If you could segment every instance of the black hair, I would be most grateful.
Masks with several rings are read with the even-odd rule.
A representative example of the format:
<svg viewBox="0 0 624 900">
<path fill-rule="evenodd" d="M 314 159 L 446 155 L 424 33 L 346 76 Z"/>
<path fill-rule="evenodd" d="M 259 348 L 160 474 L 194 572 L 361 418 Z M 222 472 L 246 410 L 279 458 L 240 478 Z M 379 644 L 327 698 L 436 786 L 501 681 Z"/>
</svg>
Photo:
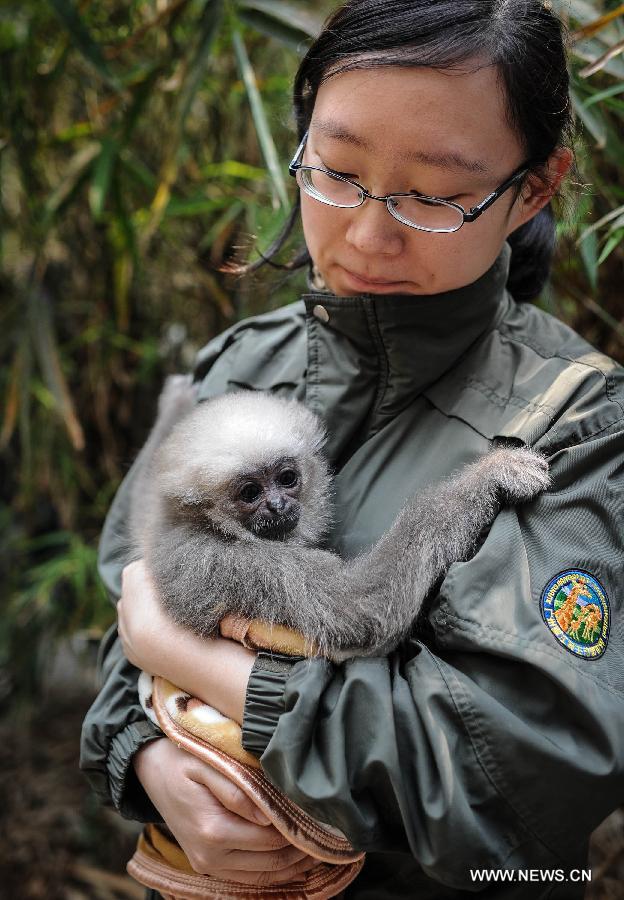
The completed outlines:
<svg viewBox="0 0 624 900">
<path fill-rule="evenodd" d="M 508 120 L 524 146 L 525 157 L 531 161 L 532 172 L 543 177 L 543 166 L 557 147 L 570 145 L 573 131 L 563 25 L 541 0 L 349 0 L 332 14 L 300 64 L 294 83 L 294 113 L 300 139 L 308 128 L 319 86 L 331 76 L 350 70 L 382 66 L 427 67 L 448 70 L 470 63 L 496 66 L 505 89 Z M 531 300 L 539 294 L 548 276 L 554 248 L 555 222 L 550 204 L 508 238 L 513 250 L 508 287 L 517 300 Z M 281 233 L 254 268 L 266 262 L 276 265 L 273 259 L 285 243 L 298 216 L 298 201 Z M 304 247 L 284 268 L 296 268 L 311 260 Z"/>
</svg>

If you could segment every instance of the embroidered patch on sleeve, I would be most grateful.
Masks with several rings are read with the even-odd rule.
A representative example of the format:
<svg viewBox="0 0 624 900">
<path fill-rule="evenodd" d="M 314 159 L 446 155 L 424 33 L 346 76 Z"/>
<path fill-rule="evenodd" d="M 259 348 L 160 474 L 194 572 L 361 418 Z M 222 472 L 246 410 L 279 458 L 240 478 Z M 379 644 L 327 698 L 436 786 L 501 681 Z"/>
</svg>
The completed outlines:
<svg viewBox="0 0 624 900">
<path fill-rule="evenodd" d="M 594 576 L 580 569 L 570 569 L 558 574 L 546 585 L 541 598 L 541 609 L 544 620 L 555 637 L 565 648 L 576 655 L 590 659 L 597 659 L 605 652 L 609 635 L 610 613 L 609 604 L 605 589 Z"/>
</svg>

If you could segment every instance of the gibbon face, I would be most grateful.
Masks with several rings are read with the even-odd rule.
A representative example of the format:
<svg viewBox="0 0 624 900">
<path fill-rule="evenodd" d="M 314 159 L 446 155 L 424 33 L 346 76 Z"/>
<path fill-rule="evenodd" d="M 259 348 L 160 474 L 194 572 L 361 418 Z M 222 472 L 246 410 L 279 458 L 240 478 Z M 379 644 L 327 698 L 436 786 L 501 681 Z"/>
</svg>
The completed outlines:
<svg viewBox="0 0 624 900">
<path fill-rule="evenodd" d="M 325 431 L 318 417 L 298 402 L 259 392 L 246 391 L 227 394 L 201 402 L 193 407 L 171 428 L 168 424 L 172 417 L 164 401 L 159 415 L 165 437 L 160 438 L 157 425 L 153 430 L 155 447 L 152 461 L 133 502 L 138 548 L 143 548 L 150 530 L 168 524 L 177 528 L 188 526 L 197 533 L 217 534 L 227 540 L 255 541 L 265 539 L 305 545 L 317 544 L 326 533 L 331 521 L 331 477 L 323 451 Z"/>
<path fill-rule="evenodd" d="M 228 490 L 226 504 L 230 507 L 224 511 L 229 512 L 245 528 L 260 537 L 271 540 L 282 540 L 296 528 L 299 522 L 301 510 L 300 497 L 302 486 L 302 474 L 295 460 L 291 458 L 283 458 L 254 471 L 241 474 L 232 480 Z"/>
</svg>

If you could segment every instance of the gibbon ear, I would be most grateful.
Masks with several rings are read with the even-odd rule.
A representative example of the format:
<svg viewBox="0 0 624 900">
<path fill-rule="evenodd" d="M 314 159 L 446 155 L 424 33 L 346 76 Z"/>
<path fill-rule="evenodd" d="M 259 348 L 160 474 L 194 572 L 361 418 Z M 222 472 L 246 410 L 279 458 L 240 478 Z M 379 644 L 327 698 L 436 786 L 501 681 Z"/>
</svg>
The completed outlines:
<svg viewBox="0 0 624 900">
<path fill-rule="evenodd" d="M 196 507 L 201 505 L 203 510 L 209 509 L 215 506 L 214 501 L 209 498 L 204 493 L 189 488 L 188 490 L 179 492 L 175 498 L 180 504 L 186 507 Z"/>
<path fill-rule="evenodd" d="M 196 506 L 201 503 L 205 505 L 207 500 L 205 493 L 198 487 L 201 483 L 199 475 L 189 478 L 188 470 L 182 474 L 178 471 L 164 469 L 159 472 L 157 476 L 159 482 L 161 495 L 168 500 L 176 502 L 185 506 Z"/>
</svg>

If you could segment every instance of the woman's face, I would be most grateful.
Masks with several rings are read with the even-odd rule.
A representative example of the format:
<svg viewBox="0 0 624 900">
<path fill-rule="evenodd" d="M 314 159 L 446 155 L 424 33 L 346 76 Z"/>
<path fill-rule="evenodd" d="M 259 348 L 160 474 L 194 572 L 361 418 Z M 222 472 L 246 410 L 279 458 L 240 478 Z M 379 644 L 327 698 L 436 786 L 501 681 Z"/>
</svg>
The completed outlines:
<svg viewBox="0 0 624 900">
<path fill-rule="evenodd" d="M 421 68 L 384 68 L 360 69 L 333 76 L 319 88 L 302 164 L 323 166 L 356 180 L 376 196 L 412 191 L 453 200 L 467 210 L 482 201 L 525 161 L 522 145 L 507 121 L 505 101 L 495 68 L 490 66 L 473 72 L 460 73 Z M 356 209 L 328 207 L 301 191 L 303 229 L 309 251 L 329 289 L 340 297 L 364 292 L 430 294 L 457 288 L 473 282 L 494 263 L 507 236 L 536 213 L 547 200 L 541 183 L 532 190 L 529 185 L 516 200 L 512 188 L 478 219 L 449 234 L 424 233 L 393 219 L 385 204 L 370 199 Z"/>
</svg>

